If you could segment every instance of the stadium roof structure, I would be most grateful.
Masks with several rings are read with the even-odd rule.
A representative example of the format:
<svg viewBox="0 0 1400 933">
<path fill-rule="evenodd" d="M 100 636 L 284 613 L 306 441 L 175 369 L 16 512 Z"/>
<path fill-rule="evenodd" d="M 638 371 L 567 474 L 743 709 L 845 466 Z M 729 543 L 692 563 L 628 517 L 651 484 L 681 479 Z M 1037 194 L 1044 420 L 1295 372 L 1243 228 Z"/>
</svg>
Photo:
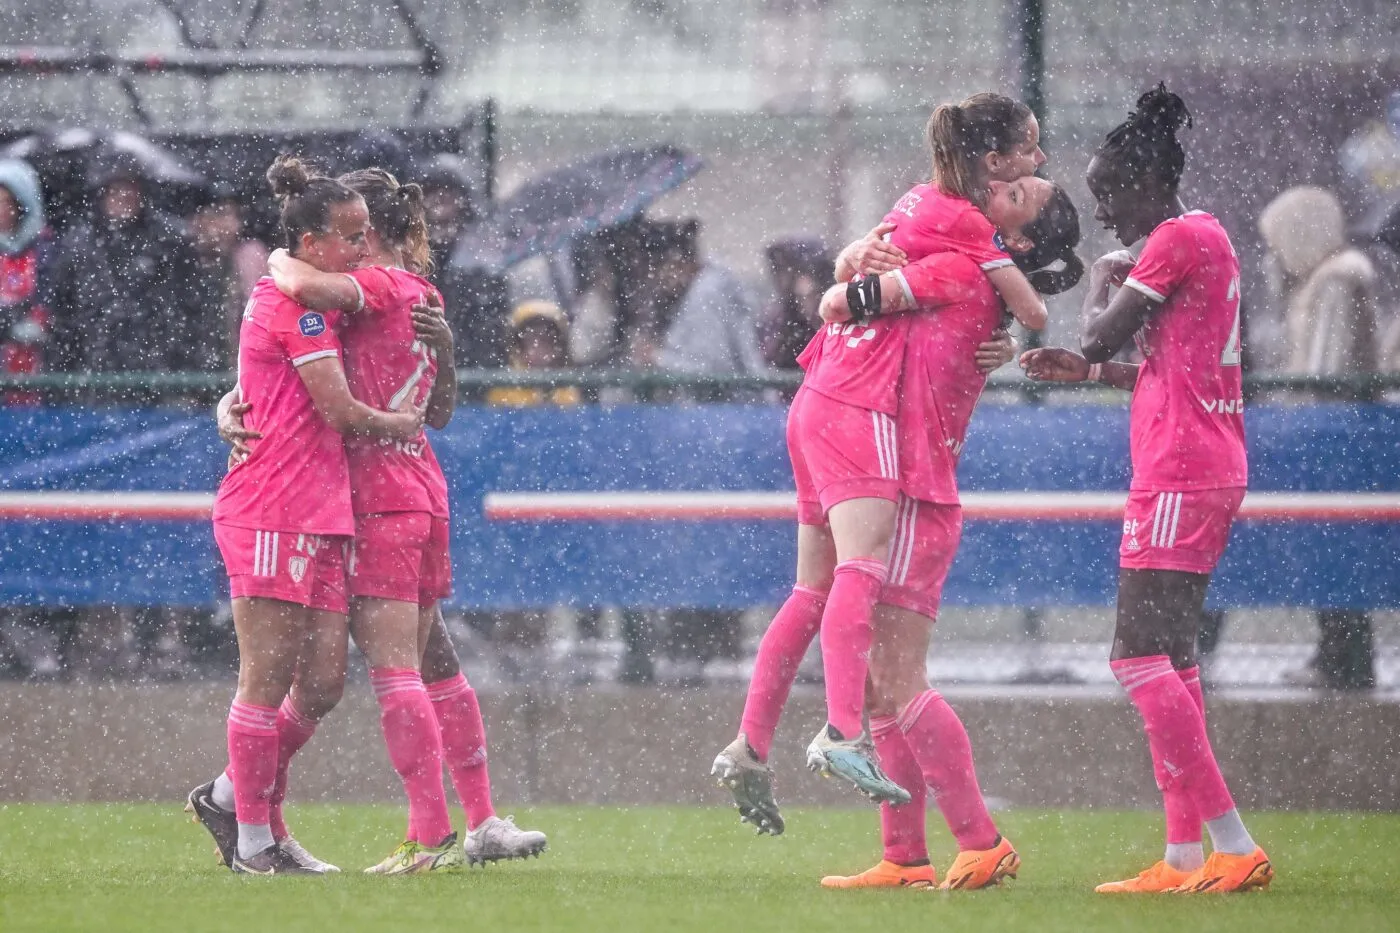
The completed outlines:
<svg viewBox="0 0 1400 933">
<path fill-rule="evenodd" d="M 109 75 L 121 87 L 142 125 L 150 126 L 154 122 L 144 106 L 136 79 L 142 75 L 181 74 L 206 79 L 232 74 L 321 70 L 344 70 L 364 72 L 417 72 L 421 81 L 410 112 L 416 121 L 422 115 L 445 65 L 443 54 L 420 25 L 405 0 L 387 0 L 412 42 L 412 49 L 261 49 L 248 46 L 267 6 L 266 0 L 258 0 L 233 43 L 221 45 L 195 35 L 188 16 L 175 0 L 157 0 L 173 19 L 185 48 L 172 51 L 140 52 L 82 49 L 59 46 L 0 46 L 0 74 L 86 74 Z"/>
</svg>

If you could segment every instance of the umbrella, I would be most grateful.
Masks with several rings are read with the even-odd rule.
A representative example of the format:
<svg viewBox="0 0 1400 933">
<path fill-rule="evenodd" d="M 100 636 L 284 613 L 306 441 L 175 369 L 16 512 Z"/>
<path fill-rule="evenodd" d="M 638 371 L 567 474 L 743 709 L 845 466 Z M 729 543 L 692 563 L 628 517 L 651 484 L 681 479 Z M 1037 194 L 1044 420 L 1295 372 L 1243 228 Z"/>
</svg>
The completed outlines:
<svg viewBox="0 0 1400 933">
<path fill-rule="evenodd" d="M 551 252 L 567 244 L 573 237 L 616 226 L 640 214 L 652 201 L 691 178 L 702 166 L 702 160 L 673 146 L 661 145 L 645 149 L 615 151 L 597 155 L 536 177 L 493 208 L 484 220 L 466 231 L 452 258 L 452 263 L 463 268 L 485 268 L 499 272 L 534 255 Z"/>
</svg>

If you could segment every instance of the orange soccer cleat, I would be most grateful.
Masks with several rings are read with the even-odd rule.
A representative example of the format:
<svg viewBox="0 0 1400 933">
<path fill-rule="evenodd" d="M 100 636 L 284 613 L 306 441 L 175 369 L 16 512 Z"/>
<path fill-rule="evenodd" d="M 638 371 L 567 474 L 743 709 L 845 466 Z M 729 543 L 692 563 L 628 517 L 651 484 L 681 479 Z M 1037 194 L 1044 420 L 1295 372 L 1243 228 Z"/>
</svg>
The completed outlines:
<svg viewBox="0 0 1400 933">
<path fill-rule="evenodd" d="M 883 859 L 874 867 L 858 874 L 850 876 L 826 876 L 821 879 L 822 887 L 843 889 L 883 887 L 927 889 L 934 888 L 937 882 L 935 869 L 930 865 L 914 866 L 902 866 Z"/>
<path fill-rule="evenodd" d="M 1015 878 L 1020 866 L 1020 859 L 1010 841 L 1001 836 L 997 845 L 987 850 L 969 850 L 960 852 L 946 874 L 940 888 L 944 890 L 975 890 L 1000 884 L 1004 878 Z"/>
<path fill-rule="evenodd" d="M 1159 861 L 1133 878 L 1121 881 L 1114 881 L 1098 885 L 1094 890 L 1098 893 L 1110 894 L 1127 893 L 1162 893 L 1171 891 L 1183 884 L 1189 878 L 1191 873 L 1173 868 L 1164 861 Z"/>
<path fill-rule="evenodd" d="M 1173 892 L 1183 894 L 1214 893 L 1231 893 L 1266 888 L 1273 879 L 1273 871 L 1269 858 L 1261 848 L 1257 846 L 1250 855 L 1235 855 L 1214 851 L 1207 859 L 1203 867 L 1186 878 Z"/>
</svg>

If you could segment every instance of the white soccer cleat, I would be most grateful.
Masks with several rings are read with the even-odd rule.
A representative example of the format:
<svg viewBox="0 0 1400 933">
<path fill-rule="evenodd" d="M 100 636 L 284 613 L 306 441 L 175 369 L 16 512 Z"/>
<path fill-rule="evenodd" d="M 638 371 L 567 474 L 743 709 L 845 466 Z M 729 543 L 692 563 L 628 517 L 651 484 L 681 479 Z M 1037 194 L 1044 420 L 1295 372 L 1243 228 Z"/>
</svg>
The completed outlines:
<svg viewBox="0 0 1400 933">
<path fill-rule="evenodd" d="M 314 856 L 292 837 L 289 836 L 277 843 L 278 848 L 288 857 L 300 867 L 316 873 L 338 873 L 342 870 L 334 865 L 319 859 Z"/>
<path fill-rule="evenodd" d="M 517 827 L 512 816 L 503 818 L 492 816 L 467 833 L 464 845 L 465 856 L 469 865 L 483 864 L 494 861 L 538 856 L 547 849 L 547 836 L 540 831 L 524 830 Z"/>
<path fill-rule="evenodd" d="M 718 754 L 713 763 L 711 774 L 732 793 L 742 821 L 754 825 L 758 834 L 781 835 L 786 827 L 775 799 L 772 768 L 757 759 L 747 741 L 745 734 L 740 733 L 737 738 Z"/>
<path fill-rule="evenodd" d="M 809 769 L 825 776 L 835 775 L 849 781 L 862 793 L 874 801 L 886 802 L 896 806 L 910 803 L 911 797 L 908 791 L 888 778 L 879 766 L 872 740 L 864 730 L 854 739 L 837 739 L 831 726 L 827 724 L 818 734 L 807 749 L 807 764 Z"/>
</svg>

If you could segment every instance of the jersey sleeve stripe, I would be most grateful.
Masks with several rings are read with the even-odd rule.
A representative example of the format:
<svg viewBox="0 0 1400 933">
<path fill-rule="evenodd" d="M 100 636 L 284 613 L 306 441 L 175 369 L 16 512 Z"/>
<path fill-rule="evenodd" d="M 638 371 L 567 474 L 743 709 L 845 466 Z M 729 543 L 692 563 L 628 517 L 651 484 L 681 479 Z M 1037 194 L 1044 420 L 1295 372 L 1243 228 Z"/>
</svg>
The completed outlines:
<svg viewBox="0 0 1400 933">
<path fill-rule="evenodd" d="M 294 366 L 299 367 L 307 363 L 324 358 L 335 357 L 339 355 L 339 351 L 335 349 L 324 349 L 301 355 L 293 359 L 292 362 Z"/>
<path fill-rule="evenodd" d="M 1009 258 L 999 258 L 979 264 L 979 268 L 985 272 L 1014 265 L 1014 261 Z"/>
<path fill-rule="evenodd" d="M 895 269 L 892 273 L 897 279 L 909 308 L 917 308 L 917 302 L 910 286 L 901 269 Z"/>
<path fill-rule="evenodd" d="M 1144 295 L 1150 299 L 1158 303 L 1162 303 L 1166 301 L 1166 297 L 1157 291 L 1134 278 L 1128 277 L 1124 283 L 1126 287 L 1130 287 Z"/>
<path fill-rule="evenodd" d="M 356 278 L 351 275 L 346 276 L 356 289 L 357 295 L 357 305 L 352 311 L 357 312 L 364 309 L 365 305 L 365 296 L 362 287 Z"/>
</svg>

